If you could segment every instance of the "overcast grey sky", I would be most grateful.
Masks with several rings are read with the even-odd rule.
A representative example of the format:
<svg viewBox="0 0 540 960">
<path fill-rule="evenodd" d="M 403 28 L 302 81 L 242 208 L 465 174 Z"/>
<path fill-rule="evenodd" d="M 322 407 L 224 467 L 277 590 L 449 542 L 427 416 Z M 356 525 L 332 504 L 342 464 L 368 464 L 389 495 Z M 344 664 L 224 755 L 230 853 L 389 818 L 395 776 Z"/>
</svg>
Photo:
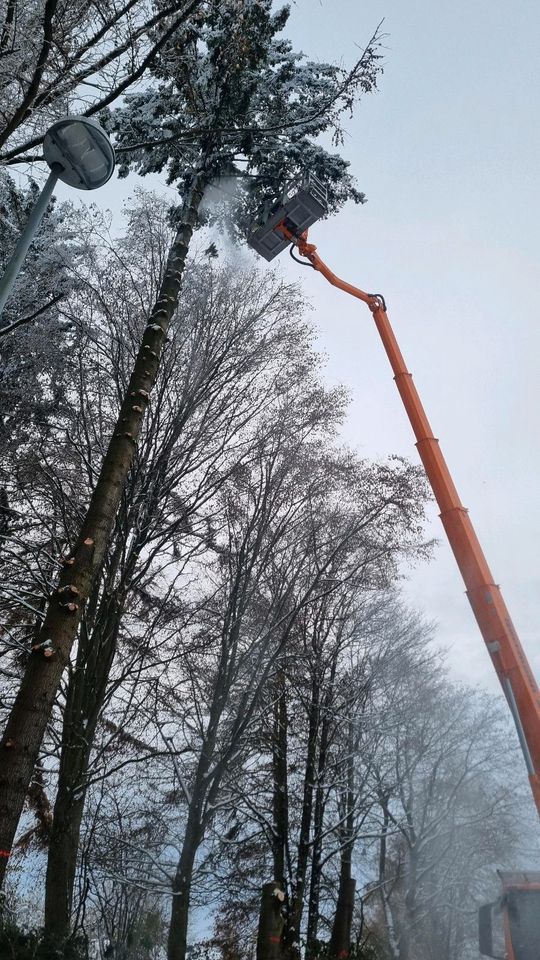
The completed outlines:
<svg viewBox="0 0 540 960">
<path fill-rule="evenodd" d="M 439 4 L 429 0 L 296 0 L 286 34 L 310 57 L 352 63 L 382 18 L 385 22 L 385 70 L 378 94 L 364 100 L 349 128 L 343 151 L 369 201 L 363 208 L 350 204 L 341 214 L 313 228 L 311 238 L 335 271 L 359 286 L 384 293 L 398 338 L 464 502 L 472 518 L 537 676 L 540 672 L 538 613 L 540 536 L 538 358 L 540 351 L 539 211 L 538 190 L 540 62 L 538 54 L 540 7 L 534 0 L 457 0 Z M 344 438 L 364 456 L 406 455 L 417 459 L 411 432 L 368 310 L 283 256 L 275 263 L 290 278 L 301 279 L 313 306 L 331 381 L 347 383 L 354 397 Z M 447 651 L 453 674 L 496 688 L 496 681 L 434 508 L 428 533 L 441 539 L 432 562 L 409 573 L 405 596 L 438 624 L 438 641 Z M 136 177 L 112 182 L 91 200 L 119 212 L 121 199 L 134 189 Z"/>
</svg>

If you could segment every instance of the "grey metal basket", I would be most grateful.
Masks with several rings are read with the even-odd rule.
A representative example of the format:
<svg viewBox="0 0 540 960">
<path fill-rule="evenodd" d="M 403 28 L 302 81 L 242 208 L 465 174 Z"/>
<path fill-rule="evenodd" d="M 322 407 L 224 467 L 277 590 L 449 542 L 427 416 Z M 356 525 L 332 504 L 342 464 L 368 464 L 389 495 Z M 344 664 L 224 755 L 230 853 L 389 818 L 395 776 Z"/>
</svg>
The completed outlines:
<svg viewBox="0 0 540 960">
<path fill-rule="evenodd" d="M 251 247 L 269 262 L 289 245 L 290 241 L 275 229 L 282 221 L 292 233 L 298 236 L 328 212 L 327 192 L 326 187 L 314 175 L 304 177 L 302 181 L 293 183 L 287 188 L 278 202 L 272 205 L 267 204 L 262 208 L 256 221 L 251 225 L 247 240 Z"/>
</svg>

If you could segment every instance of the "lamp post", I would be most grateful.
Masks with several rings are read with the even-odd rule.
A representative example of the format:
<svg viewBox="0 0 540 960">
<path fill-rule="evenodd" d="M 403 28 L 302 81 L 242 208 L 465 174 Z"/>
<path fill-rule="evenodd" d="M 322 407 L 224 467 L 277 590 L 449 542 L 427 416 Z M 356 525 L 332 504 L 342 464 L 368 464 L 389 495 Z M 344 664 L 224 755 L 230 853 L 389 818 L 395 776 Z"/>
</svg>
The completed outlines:
<svg viewBox="0 0 540 960">
<path fill-rule="evenodd" d="M 10 295 L 16 278 L 46 210 L 56 184 L 58 180 L 78 189 L 89 190 L 98 188 L 106 183 L 112 175 L 115 165 L 114 151 L 107 135 L 96 121 L 84 117 L 68 116 L 52 125 L 45 135 L 43 143 L 44 157 L 50 168 L 49 176 L 30 215 L 13 254 L 0 281 L 0 317 Z"/>
</svg>

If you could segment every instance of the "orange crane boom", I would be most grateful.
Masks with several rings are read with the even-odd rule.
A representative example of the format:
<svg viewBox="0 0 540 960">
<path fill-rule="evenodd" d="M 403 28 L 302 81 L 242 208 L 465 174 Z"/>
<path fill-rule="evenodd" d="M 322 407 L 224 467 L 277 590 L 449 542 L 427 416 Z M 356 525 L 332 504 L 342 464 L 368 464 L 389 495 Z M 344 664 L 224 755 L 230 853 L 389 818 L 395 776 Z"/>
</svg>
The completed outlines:
<svg viewBox="0 0 540 960">
<path fill-rule="evenodd" d="M 495 583 L 466 508 L 462 504 L 438 442 L 434 435 L 410 373 L 407 368 L 389 320 L 384 299 L 381 295 L 367 293 L 337 277 L 317 254 L 315 245 L 308 242 L 307 231 L 299 235 L 291 232 L 283 220 L 274 230 L 296 246 L 301 255 L 334 286 L 364 302 L 370 309 L 394 374 L 394 378 L 416 438 L 416 445 L 440 511 L 440 516 L 466 587 L 466 592 L 513 717 L 524 757 L 537 810 L 540 816 L 540 692 L 502 596 L 499 586 Z"/>
</svg>

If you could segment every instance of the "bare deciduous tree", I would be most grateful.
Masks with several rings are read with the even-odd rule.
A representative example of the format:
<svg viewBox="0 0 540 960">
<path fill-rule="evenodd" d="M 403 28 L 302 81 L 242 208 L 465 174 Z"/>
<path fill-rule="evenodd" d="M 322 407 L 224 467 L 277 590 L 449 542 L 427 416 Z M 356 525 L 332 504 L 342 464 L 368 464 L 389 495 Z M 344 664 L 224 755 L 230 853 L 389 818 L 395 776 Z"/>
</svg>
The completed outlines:
<svg viewBox="0 0 540 960">
<path fill-rule="evenodd" d="M 164 45 L 173 38 L 180 47 L 185 40 L 186 23 L 206 5 L 199 0 L 172 0 L 165 2 L 150 0 L 128 0 L 95 4 L 69 0 L 4 0 L 0 13 L 0 89 L 2 96 L 0 143 L 0 162 L 17 163 L 33 148 L 40 144 L 47 125 L 64 114 L 77 113 L 92 116 L 119 98 L 143 77 Z"/>
</svg>

